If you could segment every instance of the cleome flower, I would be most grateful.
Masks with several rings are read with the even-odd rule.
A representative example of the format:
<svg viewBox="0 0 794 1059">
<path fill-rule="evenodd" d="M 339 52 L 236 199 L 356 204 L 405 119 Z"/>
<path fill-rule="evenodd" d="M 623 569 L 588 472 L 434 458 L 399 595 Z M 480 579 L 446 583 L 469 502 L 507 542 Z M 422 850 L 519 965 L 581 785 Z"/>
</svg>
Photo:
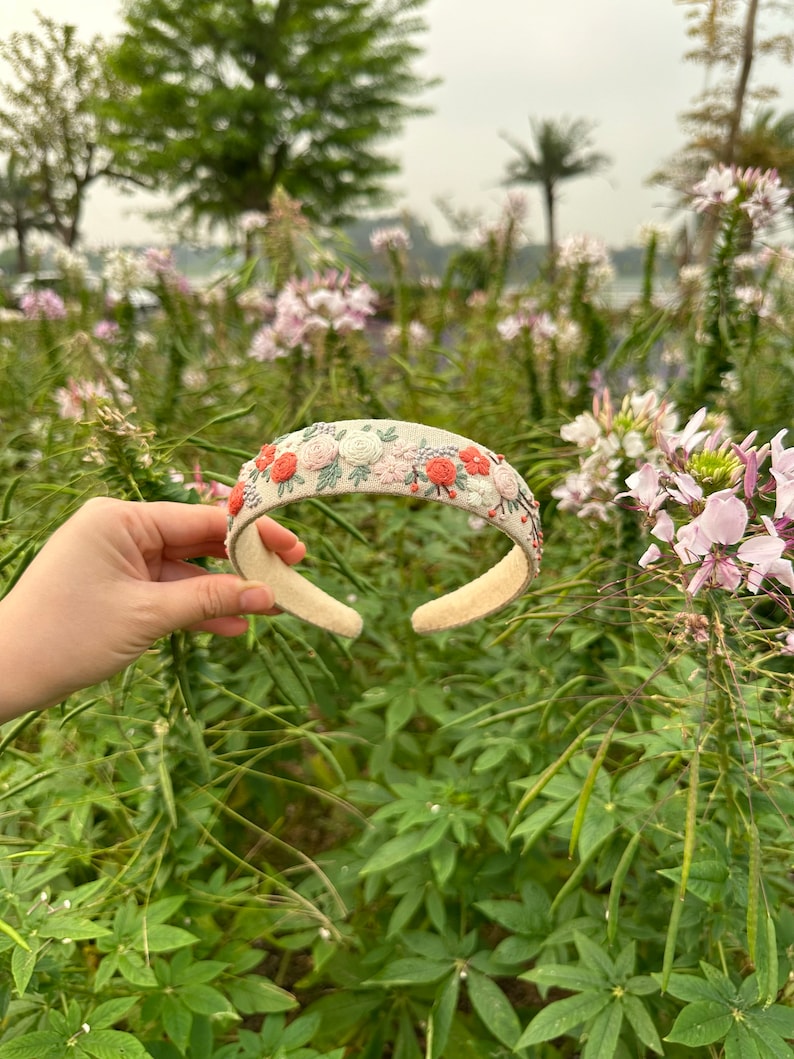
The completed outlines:
<svg viewBox="0 0 794 1059">
<path fill-rule="evenodd" d="M 310 279 L 291 279 L 276 297 L 274 321 L 257 332 L 249 349 L 249 356 L 260 361 L 272 361 L 295 350 L 309 353 L 315 336 L 327 332 L 346 333 L 363 330 L 367 320 L 376 310 L 376 292 L 366 283 L 353 281 L 350 273 L 331 269 L 323 274 L 314 274 Z"/>
<path fill-rule="evenodd" d="M 790 212 L 789 200 L 792 192 L 783 185 L 777 171 L 773 169 L 763 171 L 758 168 L 748 168 L 743 170 L 735 165 L 727 166 L 721 165 L 709 167 L 704 178 L 693 186 L 692 191 L 694 208 L 699 212 L 711 212 L 734 204 L 749 217 L 753 231 L 757 232 L 772 227 Z"/>
</svg>

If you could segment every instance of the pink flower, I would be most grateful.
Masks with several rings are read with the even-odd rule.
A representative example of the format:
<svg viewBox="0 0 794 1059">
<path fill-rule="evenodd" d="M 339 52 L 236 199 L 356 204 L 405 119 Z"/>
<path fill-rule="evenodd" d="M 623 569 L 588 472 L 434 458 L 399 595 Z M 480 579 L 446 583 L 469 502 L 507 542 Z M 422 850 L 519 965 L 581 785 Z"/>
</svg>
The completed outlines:
<svg viewBox="0 0 794 1059">
<path fill-rule="evenodd" d="M 626 479 L 626 483 L 629 487 L 628 493 L 618 494 L 617 499 L 624 496 L 630 496 L 637 500 L 639 508 L 651 515 L 657 511 L 665 501 L 667 493 L 659 487 L 659 476 L 657 470 L 646 462 L 640 469 Z"/>
<path fill-rule="evenodd" d="M 67 313 L 63 299 L 53 290 L 48 288 L 37 290 L 32 290 L 23 295 L 20 301 L 20 308 L 27 319 L 61 320 L 66 318 Z"/>
<path fill-rule="evenodd" d="M 774 578 L 794 591 L 794 573 L 791 562 L 781 558 L 787 544 L 778 534 L 773 522 L 767 517 L 763 515 L 762 520 L 768 535 L 755 535 L 745 542 L 737 549 L 737 557 L 750 565 L 751 569 L 747 576 L 747 589 L 754 594 L 758 592 L 764 578 Z"/>
<path fill-rule="evenodd" d="M 93 336 L 100 341 L 114 342 L 118 339 L 120 328 L 117 322 L 103 319 L 96 324 L 93 331 Z"/>
<path fill-rule="evenodd" d="M 747 526 L 748 516 L 746 507 L 737 497 L 723 493 L 715 493 L 708 498 L 703 513 L 690 523 L 679 528 L 674 549 L 680 560 L 687 566 L 702 560 L 701 566 L 689 582 L 689 591 L 694 596 L 705 584 L 735 590 L 740 585 L 742 578 L 741 571 L 734 560 L 726 555 L 717 545 L 734 545 L 741 539 Z"/>
</svg>

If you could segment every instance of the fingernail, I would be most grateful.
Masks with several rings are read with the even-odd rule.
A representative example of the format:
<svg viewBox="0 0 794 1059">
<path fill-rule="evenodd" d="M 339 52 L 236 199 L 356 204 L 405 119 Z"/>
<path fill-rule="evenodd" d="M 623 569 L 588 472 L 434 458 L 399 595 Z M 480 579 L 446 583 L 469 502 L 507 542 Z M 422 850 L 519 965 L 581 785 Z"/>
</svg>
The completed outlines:
<svg viewBox="0 0 794 1059">
<path fill-rule="evenodd" d="M 270 610 L 274 603 L 274 594 L 271 588 L 267 585 L 254 583 L 247 586 L 242 592 L 240 596 L 240 604 L 241 612 L 260 612 Z"/>
</svg>

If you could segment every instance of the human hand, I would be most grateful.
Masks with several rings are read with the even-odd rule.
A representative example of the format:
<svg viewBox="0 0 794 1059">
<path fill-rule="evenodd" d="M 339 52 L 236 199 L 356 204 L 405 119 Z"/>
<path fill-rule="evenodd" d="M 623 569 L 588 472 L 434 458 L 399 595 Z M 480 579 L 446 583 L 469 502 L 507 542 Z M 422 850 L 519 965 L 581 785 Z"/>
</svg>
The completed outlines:
<svg viewBox="0 0 794 1059">
<path fill-rule="evenodd" d="M 0 723 L 27 710 L 54 704 L 79 688 L 91 686 L 124 669 L 161 637 L 181 628 L 204 630 L 229 637 L 248 628 L 243 613 L 275 614 L 273 593 L 267 585 L 242 580 L 234 574 L 210 573 L 186 560 L 201 557 L 225 558 L 226 514 L 213 506 L 162 502 L 140 503 L 97 497 L 87 502 L 53 534 L 10 593 L 0 601 Z M 301 560 L 306 548 L 291 531 L 266 517 L 257 522 L 264 545 L 290 564 Z"/>
</svg>

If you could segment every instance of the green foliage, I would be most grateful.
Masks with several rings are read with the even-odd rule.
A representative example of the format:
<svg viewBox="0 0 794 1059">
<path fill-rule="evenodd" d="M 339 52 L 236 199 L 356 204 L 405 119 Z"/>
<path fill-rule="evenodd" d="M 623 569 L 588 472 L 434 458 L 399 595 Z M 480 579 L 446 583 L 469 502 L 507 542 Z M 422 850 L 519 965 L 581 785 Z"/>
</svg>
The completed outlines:
<svg viewBox="0 0 794 1059">
<path fill-rule="evenodd" d="M 411 72 L 419 50 L 413 39 L 424 28 L 417 14 L 425 0 L 356 0 L 334 4 L 323 0 L 252 4 L 245 0 L 232 0 L 222 5 L 206 0 L 135 0 L 125 11 L 127 29 L 111 59 L 113 69 L 129 90 L 125 98 L 102 108 L 113 126 L 108 142 L 141 181 L 176 192 L 180 208 L 191 218 L 230 223 L 246 210 L 268 212 L 279 185 L 325 222 L 333 222 L 383 197 L 384 180 L 396 170 L 396 164 L 379 150 L 381 142 L 399 130 L 406 117 L 423 112 L 406 101 L 430 83 Z"/>
<path fill-rule="evenodd" d="M 353 496 L 281 509 L 280 516 L 308 542 L 310 577 L 364 615 L 363 636 L 350 644 L 286 617 L 255 619 L 246 637 L 226 642 L 186 631 L 156 645 L 126 672 L 46 713 L 9 724 L 0 735 L 0 1059 L 127 1055 L 169 1059 L 448 1059 L 668 1056 L 673 1059 L 791 1056 L 794 919 L 791 912 L 792 663 L 776 638 L 789 620 L 781 598 L 687 600 L 665 577 L 635 566 L 642 530 L 628 511 L 595 526 L 571 515 L 552 493 L 576 462 L 559 435 L 561 411 L 586 409 L 583 362 L 615 385 L 629 367 L 649 376 L 663 370 L 660 347 L 696 349 L 704 306 L 686 301 L 660 312 L 650 292 L 622 314 L 605 304 L 590 261 L 504 300 L 505 268 L 492 269 L 486 289 L 465 305 L 453 281 L 394 299 L 398 340 L 390 345 L 378 320 L 367 333 L 322 334 L 308 352 L 257 362 L 246 354 L 263 317 L 251 267 L 200 295 L 156 279 L 163 309 L 144 322 L 122 305 L 115 342 L 90 338 L 98 313 L 91 301 L 72 300 L 66 321 L 11 321 L 0 339 L 0 398 L 5 444 L 0 455 L 0 579 L 9 590 L 52 529 L 90 494 L 209 503 L 263 443 L 301 423 L 367 414 L 374 400 L 394 415 L 449 426 L 509 454 L 538 491 L 546 534 L 543 578 L 509 611 L 472 626 L 424 638 L 411 633 L 407 615 L 422 601 L 471 579 L 492 563 L 501 543 L 449 507 Z M 511 338 L 498 326 L 529 297 L 558 327 Z M 759 373 L 782 357 L 783 333 L 759 317 L 752 342 Z M 754 392 L 743 411 L 749 421 L 773 422 L 792 392 L 783 382 L 777 393 Z M 615 402 L 612 436 L 631 440 L 637 419 Z M 75 418 L 61 418 L 85 380 L 105 383 L 106 396 L 79 398 Z M 791 299 L 784 269 L 762 279 L 780 307 Z M 501 266 L 515 246 L 512 229 L 483 248 Z M 733 306 L 731 355 L 747 349 L 747 322 Z M 624 478 L 634 466 L 624 448 L 610 452 Z M 410 337 L 415 320 L 438 338 L 423 345 Z"/>
</svg>

